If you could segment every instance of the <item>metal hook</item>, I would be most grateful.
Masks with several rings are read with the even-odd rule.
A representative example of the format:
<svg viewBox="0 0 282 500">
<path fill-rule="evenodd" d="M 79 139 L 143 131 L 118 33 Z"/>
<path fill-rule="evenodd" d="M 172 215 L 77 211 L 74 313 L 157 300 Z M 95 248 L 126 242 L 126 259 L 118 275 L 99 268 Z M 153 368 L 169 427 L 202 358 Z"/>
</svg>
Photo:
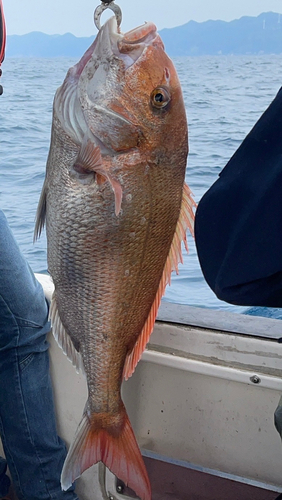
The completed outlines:
<svg viewBox="0 0 282 500">
<path fill-rule="evenodd" d="M 114 0 L 101 0 L 102 4 L 96 8 L 95 12 L 94 13 L 94 21 L 95 25 L 99 31 L 101 28 L 100 19 L 103 12 L 107 9 L 109 9 L 113 11 L 116 17 L 118 28 L 121 24 L 122 20 L 122 13 L 120 7 L 114 3 Z"/>
</svg>

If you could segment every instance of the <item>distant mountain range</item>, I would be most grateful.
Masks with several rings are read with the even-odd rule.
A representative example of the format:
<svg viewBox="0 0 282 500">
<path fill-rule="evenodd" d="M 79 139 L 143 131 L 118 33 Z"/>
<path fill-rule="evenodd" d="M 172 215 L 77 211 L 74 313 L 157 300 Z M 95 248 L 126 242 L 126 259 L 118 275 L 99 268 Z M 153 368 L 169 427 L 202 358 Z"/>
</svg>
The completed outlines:
<svg viewBox="0 0 282 500">
<path fill-rule="evenodd" d="M 282 54 L 282 14 L 268 12 L 255 17 L 245 17 L 229 22 L 212 20 L 201 23 L 191 21 L 181 26 L 169 29 L 164 29 L 159 32 L 165 44 L 167 53 L 172 56 L 189 56 L 226 54 Z M 61 56 L 80 57 L 93 41 L 94 37 L 78 38 L 69 33 L 62 35 L 49 35 L 39 32 L 33 32 L 25 35 L 12 35 L 7 37 L 7 44 L 6 57 L 57 57 Z"/>
</svg>

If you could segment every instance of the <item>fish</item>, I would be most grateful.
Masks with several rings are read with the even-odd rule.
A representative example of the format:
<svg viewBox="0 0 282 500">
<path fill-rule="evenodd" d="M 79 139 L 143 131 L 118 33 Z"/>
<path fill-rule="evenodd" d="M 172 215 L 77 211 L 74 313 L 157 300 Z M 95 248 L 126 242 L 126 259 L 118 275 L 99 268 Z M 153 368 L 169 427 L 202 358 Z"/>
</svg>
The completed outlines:
<svg viewBox="0 0 282 500">
<path fill-rule="evenodd" d="M 51 138 L 45 178 L 38 207 L 35 234 L 37 239 L 46 223 L 48 268 L 55 286 L 50 309 L 52 328 L 57 341 L 74 366 L 86 374 L 88 397 L 81 421 L 67 455 L 61 475 L 62 490 L 66 490 L 88 468 L 100 461 L 143 500 L 151 500 L 151 486 L 142 456 L 121 396 L 121 383 L 132 375 L 151 335 L 160 302 L 173 270 L 178 271 L 178 265 L 182 260 L 181 242 L 187 247 L 186 235 L 188 228 L 192 234 L 195 204 L 191 191 L 185 181 L 185 175 L 188 151 L 188 131 L 186 114 L 181 87 L 174 65 L 165 52 L 163 43 L 155 25 L 150 22 L 122 34 L 113 16 L 102 27 L 95 40 L 77 64 L 70 68 L 63 83 L 54 96 Z"/>
</svg>

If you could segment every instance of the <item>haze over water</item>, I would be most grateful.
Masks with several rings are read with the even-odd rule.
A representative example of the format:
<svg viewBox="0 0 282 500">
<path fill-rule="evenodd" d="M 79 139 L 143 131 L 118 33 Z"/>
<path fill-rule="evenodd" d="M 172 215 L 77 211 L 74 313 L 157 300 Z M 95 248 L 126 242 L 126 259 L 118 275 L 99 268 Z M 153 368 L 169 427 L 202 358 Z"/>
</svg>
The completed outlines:
<svg viewBox="0 0 282 500">
<path fill-rule="evenodd" d="M 219 173 L 263 112 L 274 98 L 281 85 L 282 56 L 266 56 L 213 56 L 174 59 L 182 85 L 189 125 L 189 141 L 190 151 L 186 179 L 194 194 L 197 202 L 216 179 Z M 47 268 L 45 234 L 33 245 L 33 235 L 35 214 L 45 174 L 45 166 L 49 149 L 52 114 L 52 104 L 54 93 L 63 80 L 68 69 L 77 60 L 64 58 L 50 59 L 19 59 L 9 58 L 4 62 L 2 84 L 4 88 L 4 95 L 0 98 L 1 114 L 0 128 L 1 138 L 0 175 L 0 207 L 5 213 L 21 249 L 35 272 L 45 272 Z M 199 266 L 193 240 L 189 237 L 189 256 L 184 252 L 184 265 L 179 267 L 179 276 L 173 276 L 172 286 L 167 288 L 165 299 L 173 302 L 239 312 L 245 309 L 229 305 L 218 300 L 206 285 Z"/>
</svg>

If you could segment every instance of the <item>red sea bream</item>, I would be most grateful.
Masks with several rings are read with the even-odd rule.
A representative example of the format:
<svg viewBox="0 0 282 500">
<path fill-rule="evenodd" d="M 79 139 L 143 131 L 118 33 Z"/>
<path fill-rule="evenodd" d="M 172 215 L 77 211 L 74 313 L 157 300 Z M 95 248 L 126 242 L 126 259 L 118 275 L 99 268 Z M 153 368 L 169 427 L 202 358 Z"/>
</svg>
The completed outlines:
<svg viewBox="0 0 282 500">
<path fill-rule="evenodd" d="M 181 260 L 181 241 L 186 242 L 186 229 L 193 231 L 193 208 L 195 204 L 184 181 L 188 149 L 187 123 L 181 88 L 173 63 L 166 54 L 161 39 L 152 23 L 148 23 L 125 34 L 119 32 L 115 18 L 111 18 L 101 29 L 96 39 L 79 62 L 69 70 L 64 82 L 55 95 L 53 112 L 52 135 L 45 180 L 38 209 L 36 232 L 38 236 L 46 221 L 48 249 L 48 265 L 55 287 L 51 308 L 53 332 L 64 351 L 76 367 L 85 370 L 89 395 L 81 422 L 67 456 L 62 473 L 62 486 L 64 490 L 90 466 L 101 461 L 117 476 L 133 489 L 142 500 L 151 500 L 150 482 L 120 393 L 122 381 L 131 376 L 149 339 L 161 299 L 172 272 Z"/>
</svg>

